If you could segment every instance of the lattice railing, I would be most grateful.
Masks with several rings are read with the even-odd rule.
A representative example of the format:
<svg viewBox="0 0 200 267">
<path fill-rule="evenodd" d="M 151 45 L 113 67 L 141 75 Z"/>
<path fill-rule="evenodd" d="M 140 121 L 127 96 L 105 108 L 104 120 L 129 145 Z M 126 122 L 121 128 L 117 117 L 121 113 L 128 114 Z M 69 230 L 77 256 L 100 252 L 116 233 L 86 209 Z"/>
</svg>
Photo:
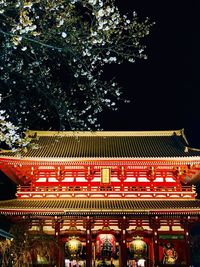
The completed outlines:
<svg viewBox="0 0 200 267">
<path fill-rule="evenodd" d="M 33 197 L 49 197 L 53 198 L 53 197 L 57 198 L 62 197 L 60 198 L 67 197 L 85 197 L 83 198 L 94 197 L 121 198 L 121 197 L 126 198 L 151 198 L 155 197 L 160 198 L 192 198 L 196 196 L 195 187 L 193 186 L 181 186 L 177 188 L 176 187 L 164 186 L 166 187 L 160 186 L 149 187 L 141 186 L 123 186 L 123 191 L 121 186 L 101 186 L 103 185 L 95 186 L 90 186 L 88 189 L 88 186 L 77 186 L 18 186 L 17 195 L 19 198 L 28 197 L 32 198 Z"/>
</svg>

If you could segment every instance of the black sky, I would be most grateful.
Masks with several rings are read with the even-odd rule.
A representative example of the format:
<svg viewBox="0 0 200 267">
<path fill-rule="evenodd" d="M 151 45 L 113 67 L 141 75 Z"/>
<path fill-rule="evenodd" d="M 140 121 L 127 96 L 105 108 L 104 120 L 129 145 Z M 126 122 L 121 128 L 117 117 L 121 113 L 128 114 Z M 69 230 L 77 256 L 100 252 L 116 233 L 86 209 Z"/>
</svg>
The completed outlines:
<svg viewBox="0 0 200 267">
<path fill-rule="evenodd" d="M 146 41 L 148 60 L 139 60 L 133 64 L 124 64 L 116 68 L 113 72 L 124 89 L 125 96 L 131 100 L 131 104 L 122 104 L 117 112 L 105 112 L 102 117 L 102 127 L 106 130 L 174 130 L 184 128 L 186 136 L 191 146 L 200 148 L 200 98 L 199 94 L 200 90 L 200 18 L 199 14 L 200 10 L 200 1 L 192 0 L 188 1 L 172 0 L 115 0 L 122 11 L 128 14 L 135 10 L 140 18 L 148 17 L 155 23 Z"/>
</svg>

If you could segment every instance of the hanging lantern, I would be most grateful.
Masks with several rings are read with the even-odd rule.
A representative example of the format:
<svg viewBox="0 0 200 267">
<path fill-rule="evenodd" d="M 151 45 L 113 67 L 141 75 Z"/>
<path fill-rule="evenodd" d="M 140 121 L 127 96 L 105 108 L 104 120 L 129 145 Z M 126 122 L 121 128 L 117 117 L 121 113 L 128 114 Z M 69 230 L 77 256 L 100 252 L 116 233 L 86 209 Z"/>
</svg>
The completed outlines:
<svg viewBox="0 0 200 267">
<path fill-rule="evenodd" d="M 77 258 L 82 252 L 83 245 L 82 244 L 76 237 L 71 237 L 69 241 L 65 243 L 65 249 L 68 255 L 72 258 Z"/>
<path fill-rule="evenodd" d="M 147 251 L 147 244 L 139 237 L 138 236 L 135 240 L 130 243 L 130 247 L 129 248 L 131 253 L 135 255 L 137 257 L 141 257 L 146 255 Z"/>
<path fill-rule="evenodd" d="M 116 250 L 115 243 L 116 245 L 116 240 L 114 235 L 112 234 L 99 234 L 96 239 L 96 249 L 97 257 L 102 258 L 106 258 L 110 259 L 114 254 Z"/>
</svg>

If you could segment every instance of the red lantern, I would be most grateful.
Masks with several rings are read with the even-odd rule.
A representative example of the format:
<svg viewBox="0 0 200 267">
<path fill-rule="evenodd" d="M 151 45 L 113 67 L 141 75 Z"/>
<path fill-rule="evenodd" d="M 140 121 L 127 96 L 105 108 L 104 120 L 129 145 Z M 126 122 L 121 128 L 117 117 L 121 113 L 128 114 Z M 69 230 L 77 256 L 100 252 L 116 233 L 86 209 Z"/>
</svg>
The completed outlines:
<svg viewBox="0 0 200 267">
<path fill-rule="evenodd" d="M 115 236 L 111 234 L 99 234 L 96 239 L 96 249 L 97 257 L 102 258 L 106 258 L 110 259 L 112 257 L 116 250 L 116 245 L 115 247 L 116 241 Z"/>
</svg>

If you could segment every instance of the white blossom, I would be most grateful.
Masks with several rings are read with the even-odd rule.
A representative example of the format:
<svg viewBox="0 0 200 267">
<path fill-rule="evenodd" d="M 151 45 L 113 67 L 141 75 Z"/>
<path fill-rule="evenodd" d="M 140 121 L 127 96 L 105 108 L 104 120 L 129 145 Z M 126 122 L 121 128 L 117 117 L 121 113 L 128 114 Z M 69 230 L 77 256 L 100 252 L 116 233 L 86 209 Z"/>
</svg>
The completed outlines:
<svg viewBox="0 0 200 267">
<path fill-rule="evenodd" d="M 64 32 L 61 33 L 63 34 L 61 34 L 63 38 L 66 38 L 67 36 L 68 35 Z"/>
</svg>

